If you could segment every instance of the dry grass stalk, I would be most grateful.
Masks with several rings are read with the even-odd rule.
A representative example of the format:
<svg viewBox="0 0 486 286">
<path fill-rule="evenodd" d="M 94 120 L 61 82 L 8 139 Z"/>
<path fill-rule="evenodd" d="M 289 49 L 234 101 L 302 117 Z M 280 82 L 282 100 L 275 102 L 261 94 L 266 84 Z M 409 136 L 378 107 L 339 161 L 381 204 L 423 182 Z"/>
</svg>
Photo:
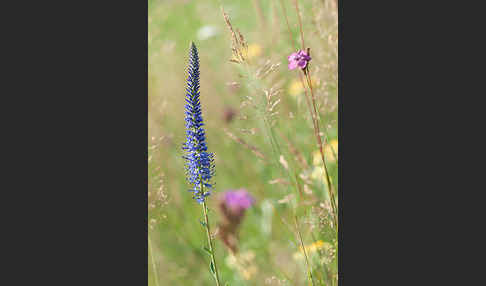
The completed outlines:
<svg viewBox="0 0 486 286">
<path fill-rule="evenodd" d="M 246 148 L 250 150 L 258 157 L 264 160 L 265 161 L 267 160 L 266 156 L 256 147 L 247 143 L 242 139 L 238 137 L 225 128 L 224 131 L 229 137 L 238 143 L 242 145 Z"/>
<path fill-rule="evenodd" d="M 242 34 L 240 33 L 238 29 L 234 30 L 229 18 L 229 17 L 222 6 L 221 8 L 224 19 L 226 24 L 230 30 L 231 34 L 232 44 L 231 46 L 233 58 L 229 60 L 232 62 L 238 63 L 242 63 L 246 62 L 247 58 L 246 56 L 248 53 L 248 45 Z"/>
<path fill-rule="evenodd" d="M 272 185 L 275 184 L 289 185 L 290 183 L 286 180 L 282 178 L 276 178 L 278 179 L 274 179 L 267 182 Z"/>
<path fill-rule="evenodd" d="M 298 162 L 301 168 L 305 170 L 309 168 L 309 166 L 307 162 L 302 154 L 292 143 L 289 139 L 289 138 L 285 136 L 281 133 L 279 133 L 280 137 L 287 143 L 290 153 L 295 156 L 296 161 Z"/>
</svg>

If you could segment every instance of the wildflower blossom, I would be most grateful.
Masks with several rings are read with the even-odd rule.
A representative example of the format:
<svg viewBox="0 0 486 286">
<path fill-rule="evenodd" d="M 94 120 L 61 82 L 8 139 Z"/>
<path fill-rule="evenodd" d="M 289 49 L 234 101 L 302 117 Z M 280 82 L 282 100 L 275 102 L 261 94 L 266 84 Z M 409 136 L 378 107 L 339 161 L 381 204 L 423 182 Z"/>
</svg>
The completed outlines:
<svg viewBox="0 0 486 286">
<path fill-rule="evenodd" d="M 311 59 L 311 57 L 304 51 L 300 50 L 299 52 L 295 53 L 295 52 L 288 56 L 288 60 L 289 62 L 288 67 L 290 70 L 294 69 L 298 67 L 302 69 L 305 69 L 308 63 Z"/>
<path fill-rule="evenodd" d="M 222 215 L 222 220 L 219 225 L 220 237 L 224 245 L 233 253 L 237 253 L 237 241 L 238 243 L 237 234 L 238 228 L 242 221 L 246 210 L 254 204 L 254 198 L 244 189 L 240 189 L 235 191 L 228 191 L 222 194 L 219 198 L 219 208 Z"/>
<path fill-rule="evenodd" d="M 226 192 L 224 197 L 225 203 L 226 206 L 230 209 L 235 212 L 239 212 L 243 211 L 247 209 L 252 205 L 254 201 L 250 194 L 244 189 L 240 189 L 236 191 L 230 191 Z"/>
<path fill-rule="evenodd" d="M 322 160 L 321 155 L 319 150 L 313 151 L 313 164 L 314 166 L 311 174 L 311 178 L 320 182 L 325 183 L 325 179 L 326 173 Z M 333 163 L 337 162 L 338 142 L 337 140 L 333 139 L 325 146 L 324 151 L 324 155 L 326 159 L 326 162 Z M 331 183 L 333 182 L 332 177 L 329 177 Z"/>
<path fill-rule="evenodd" d="M 305 246 L 306 254 L 311 255 L 318 252 L 322 250 L 327 251 L 331 251 L 333 247 L 330 243 L 322 241 L 323 240 L 319 240 L 309 245 Z M 293 258 L 297 260 L 305 258 L 304 257 L 304 253 L 302 249 L 300 247 L 299 251 L 294 253 Z"/>
<path fill-rule="evenodd" d="M 338 142 L 336 139 L 332 139 L 328 144 L 327 143 L 324 149 L 324 155 L 327 161 L 331 163 L 337 162 L 336 161 L 336 157 L 338 153 Z M 322 165 L 322 161 L 320 152 L 321 151 L 317 150 L 313 152 L 313 165 L 316 166 Z"/>
<path fill-rule="evenodd" d="M 324 167 L 322 166 L 324 165 L 319 165 L 314 167 L 310 176 L 311 178 L 324 184 L 326 183 L 325 180 L 326 172 Z M 333 183 L 333 181 L 332 177 L 329 177 L 331 183 Z"/>
<path fill-rule="evenodd" d="M 208 150 L 205 140 L 205 132 L 202 126 L 204 125 L 201 111 L 201 107 L 199 99 L 200 94 L 199 89 L 199 63 L 198 52 L 193 42 L 191 45 L 189 59 L 188 76 L 187 80 L 185 114 L 186 142 L 182 145 L 187 154 L 183 157 L 186 161 L 185 167 L 186 171 L 187 179 L 192 186 L 193 198 L 202 203 L 207 196 L 210 195 L 210 189 L 212 188 L 211 179 L 214 174 L 214 154 L 206 152 Z M 209 191 L 203 191 L 204 187 Z"/>
<path fill-rule="evenodd" d="M 295 97 L 303 93 L 305 89 L 305 86 L 303 85 L 301 80 L 297 78 L 298 79 L 294 79 L 290 84 L 288 88 L 288 92 L 291 96 Z M 312 76 L 311 81 L 312 86 L 319 86 L 319 82 L 317 78 L 313 77 Z"/>
<path fill-rule="evenodd" d="M 250 44 L 248 45 L 247 54 L 247 58 L 249 59 L 253 59 L 259 57 L 262 53 L 262 48 L 260 45 L 256 44 Z"/>
</svg>

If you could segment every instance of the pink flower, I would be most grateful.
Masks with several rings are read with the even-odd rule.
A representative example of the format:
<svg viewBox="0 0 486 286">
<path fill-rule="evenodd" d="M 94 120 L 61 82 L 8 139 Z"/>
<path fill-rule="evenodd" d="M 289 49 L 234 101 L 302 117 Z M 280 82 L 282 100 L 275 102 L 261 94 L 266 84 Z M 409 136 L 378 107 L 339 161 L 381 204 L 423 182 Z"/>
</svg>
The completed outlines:
<svg viewBox="0 0 486 286">
<path fill-rule="evenodd" d="M 222 216 L 219 225 L 219 235 L 224 245 L 227 246 L 232 253 L 236 253 L 238 249 L 238 229 L 245 215 L 245 211 L 252 206 L 255 202 L 253 198 L 244 188 L 237 190 L 230 190 L 219 194 L 219 206 Z"/>
<path fill-rule="evenodd" d="M 244 210 L 248 209 L 254 202 L 254 201 L 250 194 L 244 189 L 238 189 L 240 190 L 233 191 L 229 191 L 225 193 L 225 202 L 227 206 L 228 207 L 233 210 L 238 212 Z"/>
<path fill-rule="evenodd" d="M 288 56 L 288 62 L 289 60 L 288 68 L 291 70 L 299 67 L 304 70 L 308 63 L 311 59 L 311 57 L 304 51 L 300 50 L 299 52 L 295 53 L 295 52 Z"/>
</svg>

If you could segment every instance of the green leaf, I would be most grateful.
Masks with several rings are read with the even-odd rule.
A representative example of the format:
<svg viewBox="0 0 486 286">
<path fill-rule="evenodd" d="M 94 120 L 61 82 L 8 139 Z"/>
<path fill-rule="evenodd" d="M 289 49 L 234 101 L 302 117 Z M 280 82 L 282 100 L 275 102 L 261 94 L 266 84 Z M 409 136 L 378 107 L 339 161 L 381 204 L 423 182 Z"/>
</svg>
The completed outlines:
<svg viewBox="0 0 486 286">
<path fill-rule="evenodd" d="M 206 223 L 202 221 L 200 221 L 200 224 L 204 227 L 206 227 Z"/>
<path fill-rule="evenodd" d="M 210 269 L 212 274 L 215 275 L 215 271 L 213 262 L 211 260 L 210 265 Z"/>
</svg>

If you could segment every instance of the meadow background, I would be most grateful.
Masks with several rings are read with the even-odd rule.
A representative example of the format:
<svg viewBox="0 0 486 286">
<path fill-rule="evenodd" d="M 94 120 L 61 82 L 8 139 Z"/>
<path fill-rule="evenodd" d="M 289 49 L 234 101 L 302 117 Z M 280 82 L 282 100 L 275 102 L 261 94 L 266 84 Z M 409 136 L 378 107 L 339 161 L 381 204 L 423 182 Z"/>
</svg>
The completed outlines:
<svg viewBox="0 0 486 286">
<path fill-rule="evenodd" d="M 189 46 L 193 40 L 199 51 L 201 79 L 201 102 L 209 151 L 216 154 L 215 192 L 208 199 L 211 228 L 216 233 L 215 250 L 221 280 L 231 285 L 310 285 L 305 260 L 301 252 L 298 230 L 306 247 L 315 285 L 337 285 L 337 238 L 330 214 L 330 207 L 312 121 L 305 97 L 311 95 L 299 79 L 300 70 L 287 70 L 287 56 L 301 47 L 301 34 L 294 0 L 159 1 L 148 0 L 148 166 L 149 203 L 148 224 L 149 239 L 148 268 L 148 285 L 215 285 L 208 266 L 209 257 L 203 249 L 207 242 L 202 224 L 202 207 L 191 198 L 185 178 L 181 146 L 185 139 L 184 120 L 184 102 Z M 336 1 L 332 0 L 299 0 L 305 46 L 311 50 L 310 72 L 315 94 L 322 140 L 326 142 L 324 149 L 328 171 L 334 190 L 338 193 L 337 51 L 338 29 Z M 221 218 L 217 206 L 218 194 L 227 190 L 245 188 L 257 201 L 247 212 L 239 231 L 238 255 L 232 256 L 217 237 L 217 225 Z M 228 15 L 234 28 L 239 30 L 248 43 L 248 66 L 232 62 L 231 35 L 222 13 L 221 6 Z M 290 25 L 286 24 L 283 5 Z M 298 220 L 296 228 L 294 214 Z"/>
</svg>

